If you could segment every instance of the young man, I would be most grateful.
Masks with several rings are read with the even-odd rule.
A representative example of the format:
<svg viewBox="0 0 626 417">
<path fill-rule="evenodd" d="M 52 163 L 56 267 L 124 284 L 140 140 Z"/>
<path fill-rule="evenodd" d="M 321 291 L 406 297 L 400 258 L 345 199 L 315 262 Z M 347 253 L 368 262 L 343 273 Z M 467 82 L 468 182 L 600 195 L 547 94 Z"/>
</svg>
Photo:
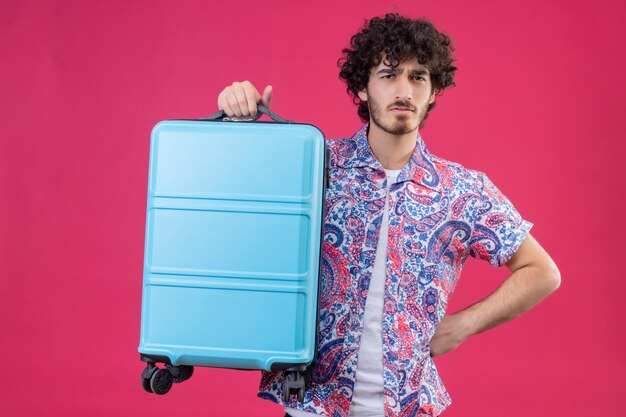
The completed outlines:
<svg viewBox="0 0 626 417">
<path fill-rule="evenodd" d="M 327 141 L 331 154 L 331 174 L 325 210 L 318 353 L 310 369 L 310 380 L 303 403 L 293 398 L 284 408 L 293 417 L 333 416 L 346 417 L 438 416 L 451 402 L 439 377 L 432 357 L 450 352 L 469 337 L 510 320 L 527 311 L 559 286 L 560 275 L 555 263 L 528 232 L 533 225 L 522 218 L 510 202 L 490 181 L 486 175 L 430 154 L 418 132 L 439 93 L 455 83 L 451 40 L 427 21 L 407 19 L 396 14 L 370 20 L 351 40 L 351 49 L 345 49 L 340 73 L 359 108 L 358 112 L 365 124 L 350 138 Z M 454 314 L 445 314 L 448 300 L 468 255 L 496 266 L 506 265 L 513 273 L 492 295 Z M 257 103 L 270 104 L 272 91 L 269 85 L 261 96 L 249 82 L 234 83 L 219 94 L 218 106 L 231 116 L 255 116 Z M 282 372 L 263 374 L 259 396 L 282 404 Z"/>
</svg>

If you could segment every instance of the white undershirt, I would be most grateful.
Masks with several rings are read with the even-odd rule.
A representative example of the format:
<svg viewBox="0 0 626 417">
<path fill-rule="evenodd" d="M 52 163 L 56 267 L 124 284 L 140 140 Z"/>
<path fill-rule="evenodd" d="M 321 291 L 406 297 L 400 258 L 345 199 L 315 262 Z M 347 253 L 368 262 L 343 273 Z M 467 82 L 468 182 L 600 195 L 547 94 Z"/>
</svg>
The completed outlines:
<svg viewBox="0 0 626 417">
<path fill-rule="evenodd" d="M 388 240 L 389 208 L 387 198 L 391 184 L 395 182 L 400 170 L 385 170 L 387 177 L 387 191 L 383 216 L 372 276 L 369 287 L 364 314 L 364 320 L 356 372 L 356 377 L 349 417 L 379 417 L 384 415 L 383 377 L 382 354 L 382 319 Z M 320 415 L 291 408 L 285 406 L 285 412 L 294 417 L 315 417 Z"/>
</svg>

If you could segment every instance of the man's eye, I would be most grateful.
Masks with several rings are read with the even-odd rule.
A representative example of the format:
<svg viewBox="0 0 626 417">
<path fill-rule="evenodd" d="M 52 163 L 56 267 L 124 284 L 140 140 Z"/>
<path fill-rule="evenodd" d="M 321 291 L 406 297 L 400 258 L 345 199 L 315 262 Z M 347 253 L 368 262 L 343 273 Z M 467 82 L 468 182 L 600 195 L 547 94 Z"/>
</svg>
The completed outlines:
<svg viewBox="0 0 626 417">
<path fill-rule="evenodd" d="M 387 75 L 383 75 L 382 78 L 387 79 L 389 79 L 393 78 L 394 75 L 392 74 L 385 74 Z"/>
</svg>

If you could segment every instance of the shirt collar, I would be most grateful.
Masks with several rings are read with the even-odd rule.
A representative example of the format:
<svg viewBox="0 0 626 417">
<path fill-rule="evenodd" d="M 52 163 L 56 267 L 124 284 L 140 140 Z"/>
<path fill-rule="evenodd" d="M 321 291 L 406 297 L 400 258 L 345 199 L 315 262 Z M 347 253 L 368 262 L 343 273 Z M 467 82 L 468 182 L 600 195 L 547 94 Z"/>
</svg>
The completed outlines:
<svg viewBox="0 0 626 417">
<path fill-rule="evenodd" d="M 421 136 L 417 132 L 416 146 L 407 165 L 401 171 L 396 182 L 401 182 L 410 180 L 436 191 L 441 191 L 441 186 L 440 175 L 437 169 L 432 156 L 428 150 Z M 383 170 L 381 163 L 377 160 L 372 151 L 367 137 L 367 133 L 369 124 L 365 123 L 351 138 L 346 139 L 338 157 L 338 165 L 344 168 L 350 168 L 369 167 L 378 170 Z"/>
</svg>

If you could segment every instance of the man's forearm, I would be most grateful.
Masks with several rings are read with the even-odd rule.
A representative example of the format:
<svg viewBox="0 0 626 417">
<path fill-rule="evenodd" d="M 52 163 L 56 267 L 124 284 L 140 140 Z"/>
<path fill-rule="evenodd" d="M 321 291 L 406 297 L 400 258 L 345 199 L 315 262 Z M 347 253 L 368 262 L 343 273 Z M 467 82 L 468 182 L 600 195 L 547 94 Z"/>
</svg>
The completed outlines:
<svg viewBox="0 0 626 417">
<path fill-rule="evenodd" d="M 560 286 L 560 276 L 558 269 L 549 267 L 528 265 L 514 271 L 496 291 L 484 299 L 454 314 L 460 320 L 464 339 L 481 332 L 500 325 L 517 317 L 530 309 Z"/>
</svg>

